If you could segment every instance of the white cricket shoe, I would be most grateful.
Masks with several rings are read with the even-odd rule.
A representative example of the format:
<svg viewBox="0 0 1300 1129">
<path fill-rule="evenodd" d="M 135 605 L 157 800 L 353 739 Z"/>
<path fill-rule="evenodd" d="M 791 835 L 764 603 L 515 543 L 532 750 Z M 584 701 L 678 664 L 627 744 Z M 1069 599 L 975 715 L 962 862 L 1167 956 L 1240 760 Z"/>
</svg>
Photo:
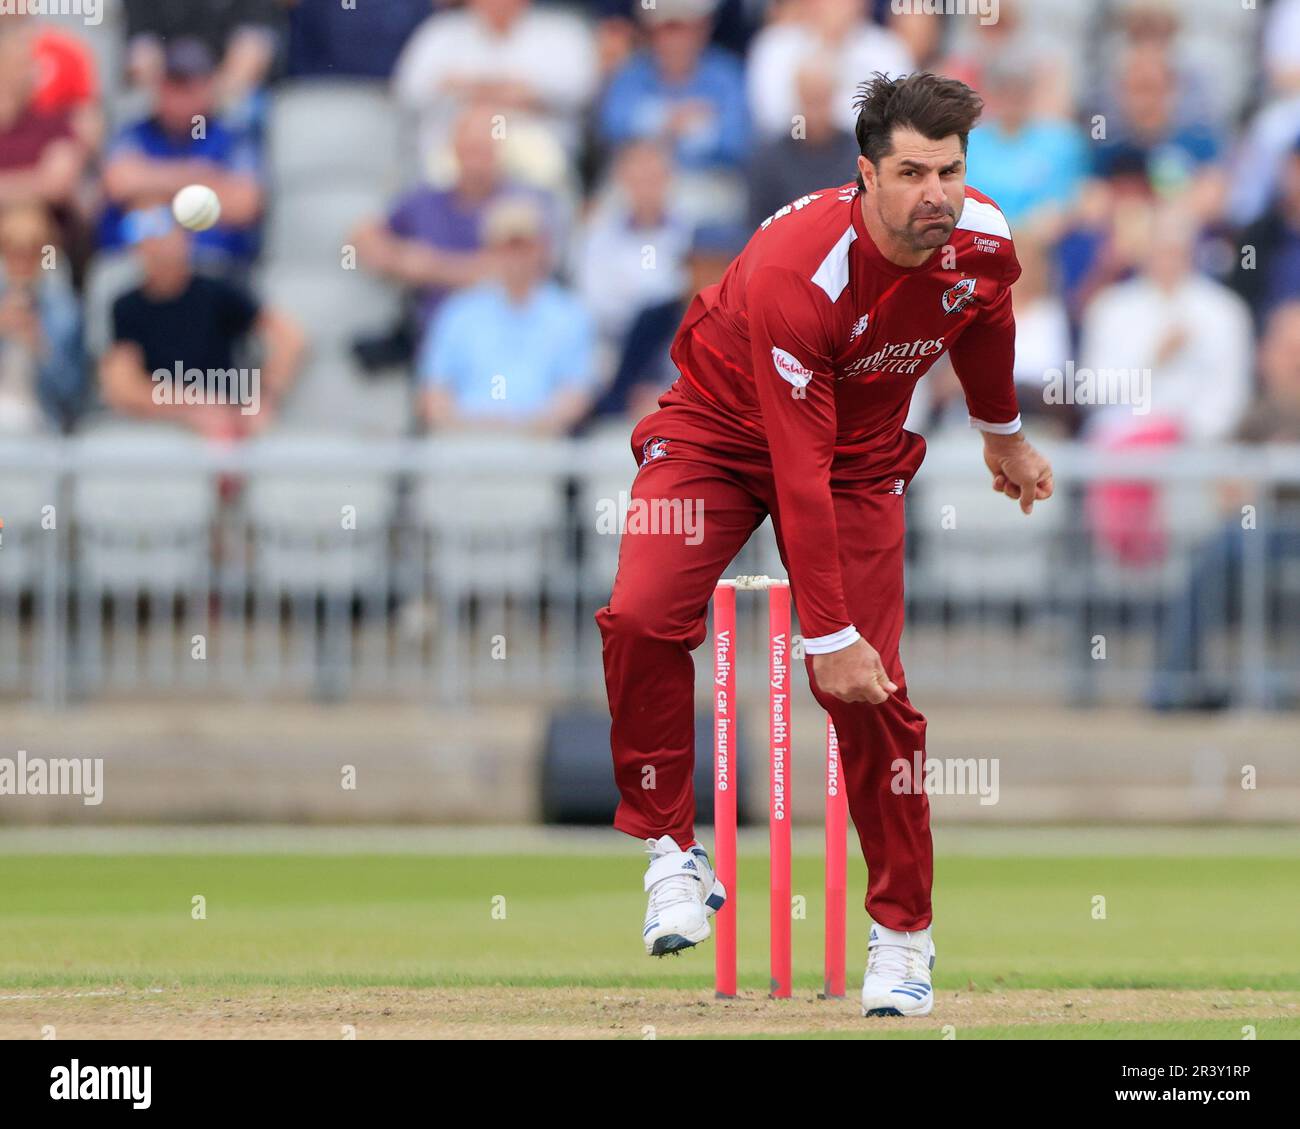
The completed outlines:
<svg viewBox="0 0 1300 1129">
<path fill-rule="evenodd" d="M 862 993 L 863 1016 L 925 1016 L 931 1012 L 933 1005 L 931 973 L 935 960 L 935 949 L 929 928 L 913 932 L 893 931 L 873 922 L 869 938 L 869 952 Z"/>
<path fill-rule="evenodd" d="M 712 932 L 707 920 L 725 904 L 726 892 L 714 873 L 706 852 L 698 846 L 684 853 L 670 836 L 646 839 L 647 850 L 651 860 L 645 875 L 644 888 L 649 894 L 643 934 L 647 955 L 660 956 L 681 951 L 707 939 Z"/>
</svg>

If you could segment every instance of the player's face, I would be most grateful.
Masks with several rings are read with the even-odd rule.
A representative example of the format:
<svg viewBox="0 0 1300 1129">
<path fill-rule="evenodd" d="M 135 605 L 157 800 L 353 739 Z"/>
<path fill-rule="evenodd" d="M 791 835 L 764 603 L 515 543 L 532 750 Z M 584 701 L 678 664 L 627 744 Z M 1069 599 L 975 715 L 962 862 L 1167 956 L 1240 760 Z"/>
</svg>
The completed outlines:
<svg viewBox="0 0 1300 1129">
<path fill-rule="evenodd" d="M 875 208 L 884 228 L 904 246 L 915 251 L 932 250 L 949 242 L 964 205 L 966 165 L 960 142 L 956 134 L 940 140 L 931 140 L 912 130 L 899 128 L 894 131 L 892 152 L 875 167 L 863 157 L 859 161 L 868 197 L 867 206 Z"/>
</svg>

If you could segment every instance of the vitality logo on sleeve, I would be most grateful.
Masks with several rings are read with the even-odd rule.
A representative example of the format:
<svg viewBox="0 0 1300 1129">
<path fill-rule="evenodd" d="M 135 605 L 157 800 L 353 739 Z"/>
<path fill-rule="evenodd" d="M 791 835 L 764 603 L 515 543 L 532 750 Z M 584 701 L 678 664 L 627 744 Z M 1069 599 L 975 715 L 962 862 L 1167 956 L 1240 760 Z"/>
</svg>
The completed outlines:
<svg viewBox="0 0 1300 1129">
<path fill-rule="evenodd" d="M 803 365 L 800 361 L 787 351 L 773 346 L 772 353 L 773 361 L 777 374 L 783 379 L 796 388 L 806 387 L 813 379 L 813 372 Z"/>
</svg>

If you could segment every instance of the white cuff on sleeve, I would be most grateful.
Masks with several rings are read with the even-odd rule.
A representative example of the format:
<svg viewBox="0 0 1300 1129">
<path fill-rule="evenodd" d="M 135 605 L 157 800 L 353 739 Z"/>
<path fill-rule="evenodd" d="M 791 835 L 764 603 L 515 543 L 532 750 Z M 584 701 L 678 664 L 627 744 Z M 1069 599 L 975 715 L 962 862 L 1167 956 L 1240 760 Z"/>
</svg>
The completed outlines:
<svg viewBox="0 0 1300 1129">
<path fill-rule="evenodd" d="M 860 639 L 860 635 L 856 627 L 850 625 L 830 635 L 804 639 L 804 646 L 807 654 L 820 654 L 831 653 L 848 647 Z"/>
<path fill-rule="evenodd" d="M 1019 413 L 1012 421 L 1005 423 L 994 423 L 978 419 L 972 416 L 969 417 L 970 426 L 986 432 L 1003 435 L 1011 435 L 1017 433 L 1021 428 L 1021 417 Z"/>
</svg>

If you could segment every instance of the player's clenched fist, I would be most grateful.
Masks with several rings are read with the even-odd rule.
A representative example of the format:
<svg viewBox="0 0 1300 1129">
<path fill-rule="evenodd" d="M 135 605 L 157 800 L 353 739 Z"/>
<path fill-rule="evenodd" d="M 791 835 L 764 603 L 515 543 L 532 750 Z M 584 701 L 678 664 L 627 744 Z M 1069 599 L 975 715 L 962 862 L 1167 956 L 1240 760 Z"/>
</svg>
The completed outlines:
<svg viewBox="0 0 1300 1129">
<path fill-rule="evenodd" d="M 1053 475 L 1049 461 L 1023 438 L 1022 431 L 1010 436 L 1002 436 L 985 433 L 984 459 L 993 477 L 993 490 L 1020 502 L 1020 507 L 1025 514 L 1031 513 L 1034 502 L 1051 498 L 1054 488 Z"/>
<path fill-rule="evenodd" d="M 814 655 L 813 660 L 813 674 L 818 687 L 825 692 L 843 701 L 881 703 L 899 689 L 886 672 L 877 651 L 864 640 L 860 639 L 849 647 L 831 653 Z"/>
</svg>

